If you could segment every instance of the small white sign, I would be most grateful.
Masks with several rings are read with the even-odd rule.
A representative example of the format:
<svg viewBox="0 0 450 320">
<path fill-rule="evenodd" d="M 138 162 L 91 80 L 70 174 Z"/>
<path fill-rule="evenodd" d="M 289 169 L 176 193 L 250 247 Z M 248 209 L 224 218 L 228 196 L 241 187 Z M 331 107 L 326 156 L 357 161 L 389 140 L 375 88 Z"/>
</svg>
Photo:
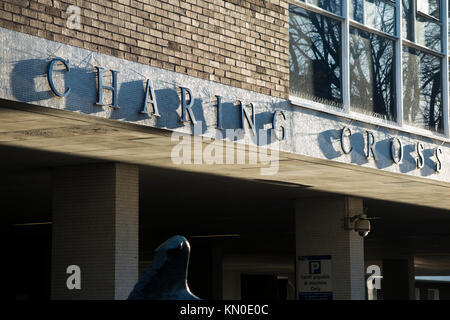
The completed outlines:
<svg viewBox="0 0 450 320">
<path fill-rule="evenodd" d="M 298 266 L 297 271 L 298 277 L 297 279 L 299 295 L 299 300 L 332 300 L 332 288 L 331 265 L 331 255 L 324 255 L 320 256 L 298 256 Z"/>
</svg>

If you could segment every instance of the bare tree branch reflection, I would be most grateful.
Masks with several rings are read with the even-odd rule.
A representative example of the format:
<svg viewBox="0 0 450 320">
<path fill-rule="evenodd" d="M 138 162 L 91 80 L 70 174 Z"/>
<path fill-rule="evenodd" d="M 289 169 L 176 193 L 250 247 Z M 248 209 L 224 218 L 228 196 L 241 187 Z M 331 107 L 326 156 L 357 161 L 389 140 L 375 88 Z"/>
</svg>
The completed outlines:
<svg viewBox="0 0 450 320">
<path fill-rule="evenodd" d="M 404 101 L 403 99 L 404 118 L 407 123 L 434 131 L 443 132 L 443 119 L 442 88 L 441 81 L 442 73 L 441 60 L 439 57 L 410 48 L 404 46 L 403 55 L 403 69 L 404 73 L 403 80 L 403 89 Z"/>
<path fill-rule="evenodd" d="M 298 8 L 292 7 L 290 9 L 290 89 L 292 94 L 318 102 L 329 104 L 337 107 L 341 107 L 342 100 L 341 85 L 341 33 L 340 22 L 324 16 Z"/>
<path fill-rule="evenodd" d="M 386 38 L 354 28 L 350 29 L 350 80 L 351 106 L 353 110 L 394 121 L 396 116 L 395 93 L 394 42 Z"/>
</svg>

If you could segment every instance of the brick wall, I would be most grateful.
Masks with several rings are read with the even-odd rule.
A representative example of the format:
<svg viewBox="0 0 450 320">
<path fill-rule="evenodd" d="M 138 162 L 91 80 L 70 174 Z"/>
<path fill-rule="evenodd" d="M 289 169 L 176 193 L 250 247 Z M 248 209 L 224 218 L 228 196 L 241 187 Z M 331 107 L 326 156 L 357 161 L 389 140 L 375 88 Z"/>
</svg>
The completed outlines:
<svg viewBox="0 0 450 320">
<path fill-rule="evenodd" d="M 289 65 L 288 0 L 165 0 L 161 1 L 151 0 L 2 0 L 0 4 L 0 27 L 14 30 L 130 60 L 249 90 L 284 98 L 288 98 Z M 81 31 L 67 28 L 67 20 L 70 15 L 66 12 L 69 5 L 75 5 L 81 8 Z"/>
</svg>

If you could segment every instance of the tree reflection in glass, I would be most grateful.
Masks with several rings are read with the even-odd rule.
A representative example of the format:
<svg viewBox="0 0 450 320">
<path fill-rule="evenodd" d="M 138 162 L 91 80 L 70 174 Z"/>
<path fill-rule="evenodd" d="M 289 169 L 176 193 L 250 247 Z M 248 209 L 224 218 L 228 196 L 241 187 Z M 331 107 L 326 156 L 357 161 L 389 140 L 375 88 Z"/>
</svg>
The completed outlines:
<svg viewBox="0 0 450 320">
<path fill-rule="evenodd" d="M 414 10 L 413 0 L 402 0 L 402 6 L 403 10 L 402 15 L 402 37 L 427 47 L 438 52 L 440 52 L 442 48 L 442 28 L 440 22 L 440 2 L 436 0 L 421 0 L 416 2 L 416 10 Z"/>
<path fill-rule="evenodd" d="M 350 28 L 350 98 L 351 110 L 392 121 L 396 121 L 395 86 L 394 41 L 377 35 L 354 28 Z"/>
<path fill-rule="evenodd" d="M 338 107 L 342 107 L 341 79 L 341 27 L 339 21 L 299 8 L 290 6 L 290 93 L 295 96 Z"/>
<path fill-rule="evenodd" d="M 417 10 L 418 11 L 433 17 L 437 19 L 440 19 L 440 0 L 421 0 L 416 2 Z"/>
<path fill-rule="evenodd" d="M 314 5 L 337 15 L 341 15 L 341 0 L 299 0 L 301 1 L 310 4 Z"/>
<path fill-rule="evenodd" d="M 350 12 L 349 14 L 351 18 L 360 23 L 365 25 L 379 30 L 393 35 L 395 34 L 395 3 L 393 3 L 388 0 L 352 0 L 350 4 Z"/>
<path fill-rule="evenodd" d="M 416 39 L 417 43 L 439 52 L 441 51 L 441 28 L 440 24 L 417 15 L 416 34 Z"/>
<path fill-rule="evenodd" d="M 402 0 L 402 37 L 409 40 L 414 42 L 415 41 L 414 30 L 414 23 L 415 15 L 411 1 L 416 1 L 414 0 Z"/>
<path fill-rule="evenodd" d="M 403 47 L 403 110 L 405 123 L 422 128 L 441 133 L 443 133 L 443 116 L 442 93 L 441 75 L 442 70 L 440 58 L 431 54 L 426 53 L 407 47 Z"/>
</svg>

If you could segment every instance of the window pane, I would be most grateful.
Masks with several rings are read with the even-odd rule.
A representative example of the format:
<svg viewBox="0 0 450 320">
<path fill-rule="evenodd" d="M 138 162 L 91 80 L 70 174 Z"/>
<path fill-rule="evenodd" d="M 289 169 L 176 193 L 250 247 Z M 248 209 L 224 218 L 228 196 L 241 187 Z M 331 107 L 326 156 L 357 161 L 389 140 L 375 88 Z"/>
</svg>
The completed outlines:
<svg viewBox="0 0 450 320">
<path fill-rule="evenodd" d="M 350 94 L 351 110 L 394 121 L 396 120 L 395 87 L 394 41 L 383 37 L 354 28 L 350 28 Z"/>
<path fill-rule="evenodd" d="M 299 1 L 314 5 L 337 15 L 342 15 L 341 6 L 341 0 L 301 0 Z"/>
<path fill-rule="evenodd" d="M 402 6 L 403 10 L 402 15 L 402 37 L 411 41 L 415 41 L 414 32 L 414 22 L 415 16 L 413 8 L 413 3 L 411 2 L 416 0 L 402 0 Z"/>
<path fill-rule="evenodd" d="M 418 1 L 417 2 L 417 12 L 421 12 L 434 17 L 440 20 L 440 0 L 420 0 Z"/>
<path fill-rule="evenodd" d="M 420 16 L 417 17 L 416 32 L 416 39 L 417 43 L 418 43 L 436 51 L 441 52 L 441 26 L 437 23 L 431 20 L 426 19 Z"/>
<path fill-rule="evenodd" d="M 342 107 L 341 79 L 341 23 L 336 20 L 292 6 L 290 8 L 290 93 L 295 96 L 300 97 L 327 104 Z"/>
<path fill-rule="evenodd" d="M 350 8 L 350 17 L 359 22 L 365 25 L 370 27 L 375 28 L 386 33 L 395 34 L 395 4 L 391 2 L 387 1 L 387 2 L 380 0 L 352 0 Z"/>
<path fill-rule="evenodd" d="M 403 110 L 405 123 L 438 132 L 443 133 L 443 113 L 442 96 L 441 73 L 441 59 L 433 55 L 422 52 L 408 47 L 403 47 Z"/>
<path fill-rule="evenodd" d="M 440 0 L 417 1 L 417 8 L 415 9 L 415 0 L 402 0 L 403 7 L 402 20 L 402 37 L 427 47 L 436 51 L 441 52 L 442 48 L 442 30 L 440 22 L 430 17 L 431 16 L 439 19 L 440 9 Z M 414 20 L 416 21 L 414 26 Z"/>
</svg>

